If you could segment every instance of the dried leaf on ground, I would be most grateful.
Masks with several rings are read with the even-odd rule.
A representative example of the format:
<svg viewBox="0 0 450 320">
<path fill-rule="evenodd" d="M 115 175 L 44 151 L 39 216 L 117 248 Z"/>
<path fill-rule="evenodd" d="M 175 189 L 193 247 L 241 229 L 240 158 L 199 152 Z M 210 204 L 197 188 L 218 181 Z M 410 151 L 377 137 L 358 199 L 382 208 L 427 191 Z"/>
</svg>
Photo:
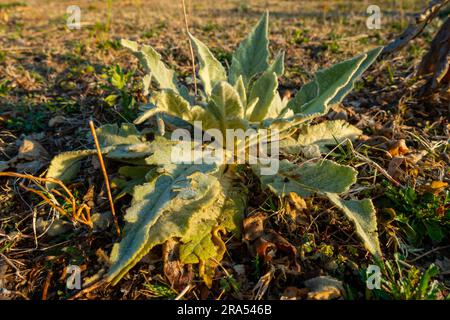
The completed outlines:
<svg viewBox="0 0 450 320">
<path fill-rule="evenodd" d="M 182 263 L 179 259 L 179 243 L 174 240 L 170 239 L 163 244 L 163 251 L 164 273 L 166 277 L 171 285 L 171 287 L 177 290 L 182 289 L 192 281 L 194 276 L 192 265 L 188 264 L 186 265 Z"/>
<path fill-rule="evenodd" d="M 342 282 L 335 279 L 331 277 L 325 276 L 320 276 L 315 278 L 309 279 L 305 281 L 305 285 L 311 290 L 308 294 L 308 299 L 315 300 L 329 300 L 339 298 L 341 297 L 344 291 L 343 287 Z"/>
</svg>

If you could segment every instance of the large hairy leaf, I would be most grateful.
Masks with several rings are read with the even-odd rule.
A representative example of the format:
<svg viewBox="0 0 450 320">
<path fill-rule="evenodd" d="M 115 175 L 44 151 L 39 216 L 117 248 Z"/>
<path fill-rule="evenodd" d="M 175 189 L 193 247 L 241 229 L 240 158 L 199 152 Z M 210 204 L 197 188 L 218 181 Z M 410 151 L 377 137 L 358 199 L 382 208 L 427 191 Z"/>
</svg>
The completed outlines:
<svg viewBox="0 0 450 320">
<path fill-rule="evenodd" d="M 127 162 L 127 160 L 142 159 L 152 154 L 154 150 L 152 143 L 146 142 L 136 144 L 128 145 L 118 145 L 113 147 L 109 147 L 103 150 L 105 155 L 107 158 L 124 162 Z"/>
<path fill-rule="evenodd" d="M 212 89 L 218 82 L 226 80 L 226 72 L 224 68 L 220 62 L 215 58 L 206 45 L 196 38 L 193 35 L 189 34 L 200 63 L 199 76 L 202 81 L 206 95 L 210 95 Z"/>
<path fill-rule="evenodd" d="M 151 77 L 155 79 L 161 89 L 171 89 L 178 93 L 176 76 L 175 72 L 167 67 L 161 60 L 160 54 L 150 46 L 144 45 L 140 46 L 137 42 L 121 39 L 121 45 L 131 50 L 133 54 L 137 57 L 147 73 Z M 150 82 L 148 78 L 144 81 L 144 85 L 147 85 L 147 90 Z"/>
<path fill-rule="evenodd" d="M 80 161 L 89 156 L 97 153 L 97 150 L 81 150 L 77 151 L 71 151 L 62 153 L 54 157 L 51 162 L 48 170 L 46 176 L 48 178 L 55 178 L 60 180 L 65 183 L 69 182 L 78 175 L 81 165 Z M 46 184 L 50 188 L 55 186 L 52 184 Z"/>
<path fill-rule="evenodd" d="M 132 195 L 133 190 L 135 186 L 140 185 L 144 183 L 152 180 L 158 176 L 158 173 L 155 167 L 151 166 L 121 166 L 118 171 L 119 175 L 124 178 L 115 177 L 111 182 L 111 186 L 114 186 L 120 189 L 120 193 L 114 197 L 114 202 L 121 198 L 127 194 Z"/>
<path fill-rule="evenodd" d="M 289 101 L 288 105 L 290 109 L 294 111 L 296 110 L 298 111 L 302 109 L 300 108 L 309 102 L 310 102 L 318 96 L 319 92 L 319 86 L 317 82 L 318 81 L 314 79 L 313 81 L 307 83 L 301 87 L 299 91 L 292 100 Z"/>
<path fill-rule="evenodd" d="M 284 63 L 285 53 L 283 52 L 279 52 L 274 60 L 267 70 L 266 72 L 273 73 L 271 72 L 275 72 L 278 77 L 282 76 L 284 73 Z"/>
<path fill-rule="evenodd" d="M 348 166 L 340 165 L 334 162 L 328 160 L 324 160 L 316 162 L 306 162 L 299 165 L 294 164 L 287 160 L 282 160 L 279 164 L 279 169 L 277 174 L 273 175 L 260 175 L 260 179 L 263 185 L 268 186 L 272 192 L 278 195 L 286 195 L 292 191 L 304 197 L 309 196 L 314 193 L 323 193 L 327 192 L 332 193 L 342 193 L 348 191 L 349 187 L 356 181 L 356 170 Z M 253 166 L 255 173 L 259 175 L 260 166 Z"/>
<path fill-rule="evenodd" d="M 221 175 L 219 180 L 221 185 L 224 197 L 224 201 L 218 221 L 221 226 L 225 227 L 226 230 L 233 232 L 235 236 L 239 238 L 241 235 L 241 228 L 245 210 L 248 199 L 248 189 L 240 180 L 237 171 L 237 165 L 229 165 L 226 174 Z"/>
<path fill-rule="evenodd" d="M 224 137 L 227 129 L 245 128 L 245 122 L 243 119 L 243 114 L 244 110 L 239 96 L 234 87 L 226 82 L 219 82 L 213 89 L 211 95 L 211 99 L 206 108 L 215 120 L 214 124 L 208 126 L 221 130 Z"/>
<path fill-rule="evenodd" d="M 335 145 L 347 139 L 353 140 L 362 134 L 361 130 L 343 120 L 336 120 L 334 121 L 326 121 L 316 125 L 303 126 L 296 141 L 294 140 L 286 146 L 298 145 L 299 146 L 306 146 L 314 144 L 319 146 L 321 150 L 326 152 L 327 150 L 326 146 L 330 146 Z"/>
<path fill-rule="evenodd" d="M 244 84 L 247 87 L 252 77 L 258 73 L 263 72 L 269 67 L 268 59 L 269 61 L 268 36 L 268 12 L 265 12 L 257 24 L 248 36 L 248 37 L 243 40 L 234 54 L 232 58 L 232 63 L 230 71 L 229 79 L 232 84 L 235 84 L 238 78 L 242 75 Z"/>
<path fill-rule="evenodd" d="M 123 123 L 120 127 L 116 124 L 107 124 L 100 127 L 96 129 L 96 132 L 100 146 L 100 147 L 104 147 L 120 145 L 129 145 L 142 143 L 142 138 L 140 133 L 133 124 Z"/>
<path fill-rule="evenodd" d="M 188 263 L 193 264 L 207 261 L 210 259 L 216 258 L 218 254 L 218 250 L 216 246 L 213 241 L 212 228 L 216 225 L 217 221 L 215 220 L 210 220 L 208 224 L 204 222 L 196 228 L 196 233 L 191 236 L 193 237 L 187 238 L 185 236 L 185 242 L 180 247 L 179 251 L 180 257 L 180 261 L 183 263 Z M 217 211 L 216 207 L 212 208 L 212 210 Z"/>
<path fill-rule="evenodd" d="M 268 120 L 281 119 L 290 118 L 294 115 L 292 111 L 293 110 L 288 109 L 287 106 L 288 101 L 285 97 L 283 100 L 278 92 L 276 92 L 271 104 L 269 107 L 267 114 L 265 115 L 265 119 Z"/>
<path fill-rule="evenodd" d="M 60 180 L 65 183 L 69 182 L 77 176 L 80 170 L 81 160 L 92 155 L 97 155 L 97 150 L 93 149 L 94 150 L 84 150 L 64 152 L 54 157 L 51 162 L 46 175 L 47 178 L 55 178 Z M 102 154 L 110 159 L 132 164 L 145 164 L 143 159 L 151 155 L 154 150 L 150 143 L 138 143 L 140 144 L 109 146 L 101 149 Z M 54 184 L 49 183 L 46 185 L 50 188 L 54 187 Z"/>
<path fill-rule="evenodd" d="M 358 71 L 367 57 L 367 54 L 363 54 L 356 57 L 334 65 L 328 69 L 320 70 L 316 73 L 314 82 L 317 83 L 318 91 L 317 96 L 312 98 L 315 91 L 315 84 L 310 85 L 304 90 L 301 89 L 290 105 L 291 108 L 295 113 L 310 114 L 318 113 L 323 114 L 327 112 L 334 98 L 338 96 L 342 98 L 348 84 L 358 77 Z M 307 94 L 306 98 L 301 96 Z"/>
<path fill-rule="evenodd" d="M 278 83 L 277 76 L 275 72 L 265 72 L 253 85 L 250 93 L 249 102 L 257 98 L 258 98 L 258 102 L 254 106 L 252 110 L 247 110 L 247 112 L 251 112 L 249 118 L 250 122 L 257 122 L 261 121 L 265 118 L 272 103 L 277 93 Z"/>
<path fill-rule="evenodd" d="M 286 195 L 291 192 L 295 192 L 303 197 L 309 196 L 313 193 L 318 193 L 326 195 L 338 208 L 342 210 L 351 221 L 355 224 L 356 230 L 368 251 L 378 258 L 382 256 L 378 240 L 377 225 L 374 206 L 369 199 L 361 200 L 342 200 L 337 194 L 348 191 L 349 187 L 356 181 L 356 171 L 350 167 L 337 164 L 331 161 L 325 160 L 314 163 L 306 162 L 299 166 L 293 164 L 286 160 L 280 161 L 280 166 L 278 174 L 271 176 L 260 176 L 261 183 L 267 186 L 276 194 L 282 196 Z M 255 165 L 253 169 L 259 169 Z"/>
<path fill-rule="evenodd" d="M 214 213 L 213 216 L 217 216 L 217 221 L 208 224 L 204 223 L 198 227 L 192 238 L 184 237 L 184 242 L 180 248 L 180 260 L 185 263 L 196 263 L 213 258 L 217 258 L 220 262 L 222 254 L 214 242 L 212 232 L 213 227 L 218 226 L 222 227 L 227 231 L 233 232 L 235 236 L 239 238 L 241 233 L 241 227 L 244 216 L 245 207 L 247 202 L 247 189 L 236 177 L 236 166 L 230 166 L 226 174 L 219 174 L 220 192 L 217 197 L 214 206 L 209 210 L 218 210 L 220 214 Z"/>
<path fill-rule="evenodd" d="M 177 175 L 181 172 L 186 170 L 192 166 L 192 163 L 202 163 L 201 153 L 197 154 L 192 151 L 198 147 L 200 143 L 192 141 L 173 141 L 158 136 L 152 144 L 154 147 L 153 154 L 145 159 L 145 163 L 148 165 L 155 165 L 159 167 L 159 171 L 172 175 Z M 214 164 L 202 164 L 202 172 L 217 172 L 217 165 L 213 163 Z M 188 155 L 181 153 L 186 150 L 190 151 Z M 185 156 L 190 157 L 190 159 L 186 159 Z"/>
<path fill-rule="evenodd" d="M 96 129 L 96 132 L 101 149 L 102 154 L 109 158 L 117 160 L 131 160 L 139 158 L 144 158 L 150 155 L 153 151 L 150 143 L 144 142 L 138 130 L 131 124 L 123 123 L 120 127 L 116 124 L 110 124 L 104 125 Z M 80 169 L 80 161 L 89 156 L 97 154 L 97 150 L 84 150 L 64 152 L 58 155 L 53 158 L 47 172 L 46 177 L 59 179 L 64 182 L 69 182 L 76 177 Z M 50 183 L 48 187 L 54 187 Z"/>
<path fill-rule="evenodd" d="M 214 176 L 201 172 L 201 167 L 192 166 L 186 170 L 181 171 L 176 175 L 164 175 L 149 183 L 135 187 L 133 201 L 125 217 L 127 224 L 123 231 L 124 235 L 120 243 L 114 245 L 111 255 L 111 266 L 106 278 L 115 284 L 146 254 L 155 246 L 173 238 L 190 239 L 197 233 L 197 229 L 207 224 L 213 224 L 219 212 L 211 209 L 220 190 L 220 184 Z"/>
<path fill-rule="evenodd" d="M 184 120 L 188 121 L 192 119 L 191 109 L 188 101 L 180 95 L 172 90 L 164 90 L 157 92 L 153 95 L 151 100 L 154 106 L 149 109 L 145 111 L 136 119 L 135 119 L 134 123 L 138 124 L 142 123 L 151 117 L 158 113 L 164 113 L 168 115 L 174 116 Z"/>
<path fill-rule="evenodd" d="M 330 105 L 336 104 L 342 101 L 345 97 L 354 87 L 355 83 L 361 76 L 374 62 L 384 47 L 378 47 L 373 49 L 365 54 L 366 56 L 365 58 L 351 78 L 347 85 L 340 89 L 338 92 L 330 102 Z"/>
<path fill-rule="evenodd" d="M 355 224 L 357 234 L 359 235 L 368 251 L 376 257 L 381 258 L 382 254 L 378 238 L 377 227 L 377 221 L 374 207 L 371 200 L 367 199 L 361 200 L 342 200 L 337 194 L 331 193 L 326 194 L 333 204 L 334 204 L 345 213 L 348 218 Z"/>
<path fill-rule="evenodd" d="M 247 104 L 247 91 L 244 84 L 242 75 L 241 77 L 240 75 L 237 81 L 236 80 L 235 88 L 241 100 L 241 102 L 244 108 L 244 114 L 246 114 Z"/>
</svg>

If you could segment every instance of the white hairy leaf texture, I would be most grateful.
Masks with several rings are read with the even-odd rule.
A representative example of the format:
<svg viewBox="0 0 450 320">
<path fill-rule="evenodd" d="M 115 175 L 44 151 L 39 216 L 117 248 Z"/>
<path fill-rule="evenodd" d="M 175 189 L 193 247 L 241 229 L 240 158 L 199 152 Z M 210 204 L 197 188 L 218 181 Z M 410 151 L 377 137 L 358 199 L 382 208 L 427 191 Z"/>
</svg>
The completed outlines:
<svg viewBox="0 0 450 320">
<path fill-rule="evenodd" d="M 304 125 L 299 131 L 299 135 L 297 140 L 290 140 L 289 146 L 297 145 L 300 146 L 317 145 L 325 153 L 328 149 L 325 147 L 337 145 L 346 139 L 348 139 L 352 141 L 362 134 L 361 130 L 343 120 L 336 120 L 332 121 L 326 121 L 316 125 Z"/>
<path fill-rule="evenodd" d="M 147 73 L 151 77 L 158 83 L 160 89 L 171 89 L 178 92 L 176 75 L 174 71 L 170 69 L 161 61 L 161 57 L 159 53 L 154 49 L 151 46 L 145 45 L 140 46 L 138 43 L 133 41 L 122 39 L 121 42 L 122 46 L 127 48 L 137 57 Z M 148 90 L 148 86 L 150 81 L 147 78 L 143 85 L 146 86 L 145 90 Z"/>
<path fill-rule="evenodd" d="M 247 87 L 252 77 L 258 73 L 263 72 L 269 67 L 268 28 L 268 11 L 261 18 L 249 35 L 240 44 L 232 58 L 232 63 L 230 71 L 229 79 L 232 84 L 235 84 L 240 75 L 241 77 L 242 75 L 244 84 Z"/>
<path fill-rule="evenodd" d="M 115 284 L 146 254 L 155 246 L 173 238 L 190 238 L 196 233 L 196 229 L 205 225 L 213 225 L 220 211 L 211 209 L 220 191 L 220 184 L 214 176 L 203 173 L 199 167 L 193 166 L 175 175 L 163 175 L 151 182 L 135 187 L 133 201 L 125 216 L 126 226 L 123 231 L 124 235 L 121 241 L 114 245 L 111 255 L 111 266 L 106 278 Z"/>
<path fill-rule="evenodd" d="M 348 191 L 350 186 L 356 181 L 356 170 L 348 166 L 340 165 L 332 161 L 327 160 L 323 160 L 315 162 L 306 162 L 299 165 L 293 163 L 287 160 L 282 160 L 279 165 L 279 169 L 276 175 L 260 175 L 260 179 L 263 185 L 267 186 L 271 191 L 280 196 L 289 194 L 290 192 L 294 192 L 304 197 L 307 197 L 315 193 L 322 193 L 326 192 L 335 193 L 342 193 Z M 254 166 L 255 172 L 258 173 L 260 167 Z"/>
<path fill-rule="evenodd" d="M 252 122 L 259 122 L 263 120 L 266 116 L 273 101 L 277 93 L 278 85 L 278 81 L 276 72 L 265 72 L 253 85 L 250 92 L 249 101 L 251 101 L 258 98 L 258 101 L 254 107 L 250 116 L 249 120 Z"/>
<path fill-rule="evenodd" d="M 378 238 L 377 225 L 377 221 L 374 207 L 372 201 L 368 199 L 360 200 L 342 200 L 337 194 L 331 193 L 326 193 L 331 202 L 344 212 L 348 219 L 349 219 L 354 223 L 357 233 L 362 240 L 367 250 L 373 255 L 378 258 L 382 258 L 382 254 Z"/>
<path fill-rule="evenodd" d="M 224 136 L 226 133 L 226 129 L 230 129 L 245 128 L 244 111 L 239 95 L 233 86 L 232 86 L 226 82 L 219 82 L 213 89 L 211 95 L 211 99 L 206 108 L 217 123 L 215 128 L 221 130 Z"/>
<path fill-rule="evenodd" d="M 89 156 L 97 153 L 97 150 L 81 150 L 77 151 L 71 151 L 62 153 L 54 157 L 51 162 L 46 175 L 47 178 L 53 178 L 58 179 L 65 183 L 69 182 L 77 176 L 79 172 L 81 166 L 80 161 Z M 55 186 L 52 184 L 46 184 L 50 188 Z"/>
<path fill-rule="evenodd" d="M 338 103 L 350 92 L 353 87 L 355 82 L 369 66 L 373 63 L 380 52 L 381 48 L 376 48 L 366 53 L 362 54 L 340 63 L 334 65 L 327 69 L 319 70 L 316 74 L 314 80 L 303 87 L 289 104 L 294 113 L 310 114 L 317 113 L 325 114 L 331 105 Z"/>
<path fill-rule="evenodd" d="M 206 95 L 210 95 L 213 87 L 220 81 L 225 81 L 227 77 L 226 72 L 224 68 L 220 62 L 215 58 L 206 45 L 196 38 L 193 35 L 189 34 L 193 44 L 193 46 L 200 63 L 199 76 L 202 81 Z"/>
</svg>

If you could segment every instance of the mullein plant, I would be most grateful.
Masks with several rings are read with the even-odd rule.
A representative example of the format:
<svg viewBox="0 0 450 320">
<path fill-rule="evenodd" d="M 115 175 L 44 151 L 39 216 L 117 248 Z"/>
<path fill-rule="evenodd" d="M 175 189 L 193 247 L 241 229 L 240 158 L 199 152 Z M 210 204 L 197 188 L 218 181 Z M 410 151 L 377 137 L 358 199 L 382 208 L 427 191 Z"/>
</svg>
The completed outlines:
<svg viewBox="0 0 450 320">
<path fill-rule="evenodd" d="M 119 175 L 126 178 L 120 185 L 123 189 L 122 193 L 132 194 L 132 202 L 126 213 L 122 239 L 114 245 L 110 257 L 111 265 L 105 279 L 114 285 L 153 248 L 171 239 L 179 242 L 179 258 L 182 263 L 199 265 L 199 274 L 210 287 L 215 268 L 227 251 L 221 237 L 226 233 L 233 233 L 239 238 L 249 192 L 238 174 L 244 170 L 253 170 L 262 186 L 282 198 L 293 192 L 305 198 L 318 195 L 328 198 L 331 204 L 339 208 L 352 222 L 366 249 L 376 258 L 381 258 L 375 210 L 371 200 L 348 199 L 345 195 L 356 181 L 357 170 L 320 157 L 328 148 L 347 139 L 353 140 L 362 133 L 359 129 L 341 120 L 311 124 L 312 120 L 326 114 L 332 105 L 339 103 L 352 89 L 355 82 L 376 59 L 382 48 L 377 48 L 317 72 L 313 80 L 302 87 L 292 99 L 280 97 L 278 79 L 284 72 L 284 53 L 279 53 L 271 62 L 268 44 L 268 13 L 264 13 L 249 35 L 242 41 L 232 57 L 232 62 L 228 72 L 199 39 L 189 33 L 199 64 L 198 77 L 202 83 L 196 95 L 177 80 L 177 75 L 161 61 L 161 56 L 151 47 L 122 39 L 122 45 L 130 50 L 139 60 L 146 74 L 143 79 L 145 93 L 149 95 L 149 102 L 134 123 L 142 124 L 152 117 L 178 123 L 201 124 L 203 130 L 216 129 L 225 136 L 228 129 L 277 131 L 280 154 L 312 153 L 317 155 L 311 159 L 294 163 L 286 159 L 280 160 L 277 173 L 262 175 L 262 163 L 219 163 L 174 163 L 172 156 L 174 148 L 181 144 L 196 149 L 201 142 L 178 142 L 158 135 L 151 142 L 132 124 L 108 124 L 96 129 L 103 156 L 122 165 L 118 170 Z M 52 160 L 47 176 L 66 182 L 77 176 L 82 158 L 96 154 L 96 149 L 61 153 Z M 157 88 L 149 93 L 151 86 Z"/>
</svg>

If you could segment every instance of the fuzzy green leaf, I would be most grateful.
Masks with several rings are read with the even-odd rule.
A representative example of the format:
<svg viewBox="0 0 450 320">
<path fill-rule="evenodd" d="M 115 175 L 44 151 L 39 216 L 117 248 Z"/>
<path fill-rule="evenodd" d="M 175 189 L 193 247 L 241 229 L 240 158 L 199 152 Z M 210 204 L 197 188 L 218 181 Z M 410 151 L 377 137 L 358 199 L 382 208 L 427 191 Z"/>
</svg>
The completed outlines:
<svg viewBox="0 0 450 320">
<path fill-rule="evenodd" d="M 138 159 L 142 159 L 149 156 L 153 153 L 154 149 L 151 143 L 146 142 L 142 143 L 128 145 L 121 145 L 115 146 L 104 152 L 106 157 L 115 160 Z"/>
<path fill-rule="evenodd" d="M 310 102 L 318 96 L 319 92 L 319 88 L 318 84 L 316 80 L 307 83 L 301 87 L 299 91 L 292 100 L 289 101 L 288 105 L 291 110 L 301 110 L 301 107 Z"/>
<path fill-rule="evenodd" d="M 200 63 L 199 76 L 202 81 L 206 95 L 210 95 L 212 89 L 218 82 L 226 80 L 226 71 L 222 65 L 214 56 L 210 51 L 206 45 L 196 38 L 193 35 L 189 34 L 193 44 L 194 49 L 196 53 Z"/>
<path fill-rule="evenodd" d="M 191 239 L 185 239 L 186 243 L 182 244 L 179 249 L 180 259 L 181 263 L 189 263 L 191 264 L 198 263 L 201 261 L 206 261 L 212 258 L 216 258 L 218 252 L 216 247 L 212 239 L 212 229 L 217 222 L 214 220 L 209 220 L 208 223 L 204 223 L 196 228 L 196 232 Z"/>
<path fill-rule="evenodd" d="M 270 73 L 275 72 L 278 77 L 282 76 L 284 73 L 284 63 L 285 53 L 283 52 L 279 52 L 276 57 L 275 59 L 266 71 Z"/>
<path fill-rule="evenodd" d="M 287 99 L 282 99 L 279 93 L 277 91 L 273 100 L 265 117 L 265 119 L 276 119 L 289 118 L 293 116 L 293 111 L 287 108 L 287 103 L 288 103 Z"/>
<path fill-rule="evenodd" d="M 101 149 L 102 154 L 109 158 L 118 160 L 144 158 L 150 155 L 153 150 L 148 142 L 143 142 L 139 131 L 131 124 L 123 123 L 120 128 L 115 124 L 107 124 L 96 129 L 97 136 Z M 77 176 L 80 168 L 80 161 L 88 156 L 97 154 L 97 150 L 80 150 L 61 153 L 53 158 L 47 172 L 47 177 L 59 179 L 66 183 L 70 181 Z M 54 187 L 54 184 L 48 184 L 49 187 Z"/>
<path fill-rule="evenodd" d="M 121 198 L 125 195 L 128 194 L 132 195 L 134 187 L 142 184 L 146 182 L 150 181 L 157 176 L 156 168 L 147 166 L 123 166 L 119 168 L 118 173 L 122 176 L 130 179 L 129 181 L 120 178 L 116 178 L 111 181 L 116 183 L 120 189 L 120 194 L 116 195 L 114 201 L 116 201 Z"/>
<path fill-rule="evenodd" d="M 340 89 L 333 99 L 330 101 L 330 105 L 336 104 L 341 102 L 345 97 L 354 87 L 355 82 L 359 79 L 364 72 L 373 64 L 381 52 L 384 47 L 378 47 L 366 53 L 366 57 L 360 65 L 359 67 L 353 75 L 347 85 Z"/>
<path fill-rule="evenodd" d="M 293 164 L 287 160 L 282 160 L 279 164 L 279 169 L 277 174 L 273 175 L 260 175 L 260 179 L 263 185 L 268 186 L 276 195 L 286 195 L 291 192 L 295 192 L 303 197 L 307 197 L 314 193 L 323 193 L 327 192 L 334 193 L 342 193 L 348 191 L 349 187 L 356 181 L 356 170 L 348 166 L 344 166 L 328 160 L 324 160 L 314 163 L 310 162 L 306 162 L 300 165 Z M 259 166 L 253 166 L 254 171 L 259 175 Z"/>
<path fill-rule="evenodd" d="M 111 146 L 122 145 L 126 145 L 137 144 L 142 143 L 141 135 L 140 133 L 133 124 L 123 123 L 119 128 L 117 124 L 107 124 L 100 127 L 96 129 L 96 132 L 100 146 L 102 148 Z"/>
<path fill-rule="evenodd" d="M 186 170 L 193 165 L 190 163 L 198 163 L 199 159 L 195 158 L 196 154 L 192 151 L 199 145 L 197 142 L 185 141 L 174 141 L 161 137 L 157 137 L 153 143 L 152 141 L 153 154 L 145 159 L 145 163 L 149 165 L 155 165 L 159 167 L 159 171 L 172 175 L 178 175 L 180 171 Z M 218 169 L 215 164 L 203 164 L 199 167 L 202 172 L 214 172 Z M 183 150 L 189 150 L 191 159 L 188 159 L 180 158 L 187 155 L 179 155 L 178 151 L 182 151 Z"/>
<path fill-rule="evenodd" d="M 326 121 L 316 125 L 304 126 L 300 131 L 298 139 L 296 143 L 301 146 L 305 146 L 315 144 L 319 146 L 321 150 L 326 151 L 326 146 L 335 145 L 347 139 L 353 140 L 362 134 L 361 130 L 343 120 L 337 120 L 333 121 Z"/>
<path fill-rule="evenodd" d="M 217 178 L 198 171 L 198 167 L 193 166 L 173 176 L 164 175 L 153 181 L 135 188 L 133 201 L 125 217 L 127 224 L 123 231 L 124 235 L 120 243 L 114 245 L 111 255 L 112 264 L 106 278 L 115 284 L 146 254 L 154 247 L 172 238 L 189 239 L 196 233 L 199 226 L 210 223 L 216 219 L 219 212 L 211 209 L 220 190 L 220 185 Z"/>
<path fill-rule="evenodd" d="M 155 79 L 161 89 L 171 89 L 178 92 L 176 75 L 174 71 L 166 67 L 166 65 L 161 61 L 161 57 L 157 51 L 150 46 L 144 45 L 140 46 L 137 42 L 123 39 L 121 41 L 121 45 L 131 50 L 132 53 L 137 57 L 147 73 Z M 144 84 L 148 86 L 150 82 L 147 78 Z M 146 86 L 145 90 L 149 90 Z"/>
<path fill-rule="evenodd" d="M 291 137 L 288 137 L 279 142 L 279 147 L 280 151 L 287 154 L 294 155 L 300 155 L 306 159 L 311 159 L 320 158 L 322 154 L 320 149 L 318 145 L 313 144 L 309 145 L 300 145 L 297 140 Z"/>
<path fill-rule="evenodd" d="M 187 121 L 192 118 L 190 105 L 188 101 L 183 98 L 183 97 L 172 90 L 164 90 L 155 93 L 152 97 L 152 102 L 154 106 L 144 112 L 136 119 L 135 119 L 134 123 L 138 124 L 142 123 L 151 117 L 158 113 L 164 113 L 168 115 L 174 116 Z"/>
<path fill-rule="evenodd" d="M 294 113 L 311 114 L 317 113 L 324 114 L 329 110 L 330 105 L 335 97 L 341 96 L 341 90 L 345 90 L 348 84 L 356 78 L 360 67 L 366 59 L 367 54 L 363 54 L 356 57 L 334 65 L 328 69 L 320 70 L 315 75 L 316 79 L 312 81 L 317 83 L 319 92 L 315 98 L 311 99 L 315 89 L 315 85 L 308 85 L 307 89 L 298 91 L 299 97 L 295 97 L 293 101 L 290 105 Z M 305 93 L 308 97 L 302 97 Z M 303 105 L 299 104 L 306 101 Z"/>
<path fill-rule="evenodd" d="M 220 226 L 225 227 L 227 231 L 233 232 L 236 237 L 240 238 L 241 235 L 242 223 L 248 199 L 248 188 L 237 178 L 236 167 L 234 166 L 229 166 L 227 173 L 222 176 L 219 181 L 220 181 L 224 197 L 224 205 L 223 203 L 221 214 L 218 220 Z"/>
<path fill-rule="evenodd" d="M 226 82 L 219 82 L 213 89 L 211 95 L 211 99 L 206 108 L 210 112 L 216 123 L 213 127 L 222 131 L 222 133 L 225 137 L 226 129 L 244 128 L 246 125 L 243 119 L 243 107 L 239 96 L 234 87 Z"/>
<path fill-rule="evenodd" d="M 275 72 L 266 72 L 254 83 L 250 92 L 249 101 L 259 98 L 258 102 L 256 104 L 251 112 L 249 119 L 252 122 L 256 122 L 261 121 L 265 118 L 277 92 L 278 86 L 278 81 L 277 76 Z"/>
<path fill-rule="evenodd" d="M 81 165 L 80 161 L 87 157 L 91 155 L 97 154 L 97 150 L 80 150 L 78 151 L 71 151 L 62 153 L 54 157 L 51 162 L 48 170 L 46 176 L 48 178 L 53 178 L 58 179 L 65 183 L 69 182 L 78 175 Z M 46 184 L 50 188 L 54 187 L 54 184 Z"/>
<path fill-rule="evenodd" d="M 247 201 L 248 190 L 236 177 L 235 166 L 230 166 L 226 174 L 220 176 L 219 180 L 221 188 L 221 193 L 217 196 L 215 204 L 210 210 L 219 210 L 219 214 L 214 213 L 213 216 L 217 216 L 217 221 L 203 224 L 197 227 L 197 231 L 191 239 L 185 238 L 183 243 L 180 247 L 180 260 L 184 263 L 197 263 L 201 261 L 206 261 L 211 258 L 222 259 L 218 255 L 217 248 L 212 239 L 212 228 L 217 225 L 223 227 L 228 231 L 234 232 L 234 235 L 239 239 L 241 235 L 241 228 Z"/>
<path fill-rule="evenodd" d="M 367 199 L 361 200 L 342 200 L 337 194 L 331 193 L 326 193 L 331 202 L 344 212 L 347 217 L 355 224 L 357 234 L 359 235 L 368 251 L 377 258 L 381 258 L 382 254 L 378 238 L 377 227 L 377 221 L 374 207 L 371 200 Z"/>
<path fill-rule="evenodd" d="M 232 58 L 232 64 L 230 70 L 230 83 L 235 84 L 238 78 L 242 75 L 244 84 L 247 87 L 252 77 L 258 73 L 263 72 L 268 68 L 269 53 L 268 44 L 268 11 L 262 15 L 262 16 L 257 24 L 245 40 L 243 40 L 234 54 Z"/>
<path fill-rule="evenodd" d="M 240 75 L 237 81 L 236 80 L 235 88 L 238 93 L 241 100 L 241 102 L 244 108 L 244 114 L 245 114 L 247 106 L 247 94 L 244 83 L 243 82 L 243 77 L 241 76 Z"/>
</svg>

